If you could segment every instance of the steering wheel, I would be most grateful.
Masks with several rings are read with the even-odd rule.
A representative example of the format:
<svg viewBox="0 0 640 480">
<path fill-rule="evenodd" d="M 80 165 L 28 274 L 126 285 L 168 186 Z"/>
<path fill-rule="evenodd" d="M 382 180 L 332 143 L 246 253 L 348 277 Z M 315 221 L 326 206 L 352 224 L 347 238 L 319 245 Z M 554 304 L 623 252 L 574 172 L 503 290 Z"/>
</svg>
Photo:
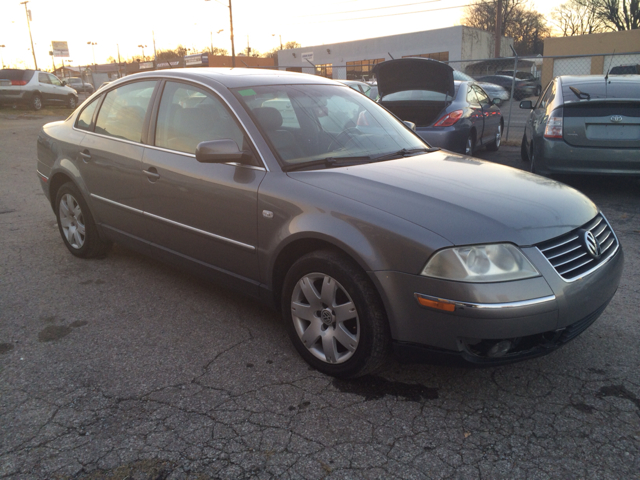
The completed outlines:
<svg viewBox="0 0 640 480">
<path fill-rule="evenodd" d="M 356 127 L 347 127 L 334 138 L 331 142 L 328 148 L 329 152 L 335 150 L 333 149 L 337 147 L 338 150 L 346 148 L 346 147 L 351 140 L 354 135 L 357 136 L 362 135 L 362 132 Z"/>
</svg>

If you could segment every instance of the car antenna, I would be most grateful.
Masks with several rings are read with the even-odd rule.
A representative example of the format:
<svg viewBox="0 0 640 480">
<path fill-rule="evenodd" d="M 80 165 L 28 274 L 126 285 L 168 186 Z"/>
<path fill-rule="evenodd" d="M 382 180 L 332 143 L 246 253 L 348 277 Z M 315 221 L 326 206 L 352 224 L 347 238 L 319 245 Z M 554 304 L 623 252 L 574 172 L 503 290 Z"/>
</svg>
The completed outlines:
<svg viewBox="0 0 640 480">
<path fill-rule="evenodd" d="M 388 54 L 391 58 L 392 60 L 396 60 L 395 59 L 390 53 L 389 51 Z"/>
<path fill-rule="evenodd" d="M 615 47 L 614 49 L 610 60 L 609 67 L 607 70 L 605 77 L 605 82 L 609 81 L 608 80 L 609 73 L 611 68 L 611 64 L 614 56 L 615 54 Z"/>
</svg>

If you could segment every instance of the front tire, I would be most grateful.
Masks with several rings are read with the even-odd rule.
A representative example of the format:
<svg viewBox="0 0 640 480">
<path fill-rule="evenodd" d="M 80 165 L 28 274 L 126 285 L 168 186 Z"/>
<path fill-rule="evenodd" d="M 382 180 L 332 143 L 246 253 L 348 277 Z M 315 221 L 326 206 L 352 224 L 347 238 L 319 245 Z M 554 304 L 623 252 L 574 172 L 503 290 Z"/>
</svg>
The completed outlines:
<svg viewBox="0 0 640 480">
<path fill-rule="evenodd" d="M 289 335 L 296 349 L 306 362 L 321 372 L 336 377 L 347 378 L 365 375 L 379 368 L 389 353 L 390 337 L 386 315 L 380 299 L 373 285 L 365 273 L 354 261 L 347 257 L 331 250 L 323 250 L 307 254 L 294 263 L 285 278 L 282 294 L 282 312 Z"/>
<path fill-rule="evenodd" d="M 69 95 L 68 102 L 67 104 L 69 109 L 75 109 L 77 105 L 77 98 L 74 96 L 73 95 Z"/>
<path fill-rule="evenodd" d="M 520 155 L 521 153 L 521 159 L 523 162 L 527 162 L 530 160 L 529 158 L 526 139 L 526 134 L 524 134 L 522 139 L 521 146 L 521 150 Z"/>
<path fill-rule="evenodd" d="M 110 243 L 101 240 L 89 208 L 81 194 L 73 183 L 68 182 L 59 189 L 56 196 L 56 217 L 61 236 L 65 245 L 72 254 L 81 258 L 92 258 L 104 256 L 108 250 Z"/>
</svg>

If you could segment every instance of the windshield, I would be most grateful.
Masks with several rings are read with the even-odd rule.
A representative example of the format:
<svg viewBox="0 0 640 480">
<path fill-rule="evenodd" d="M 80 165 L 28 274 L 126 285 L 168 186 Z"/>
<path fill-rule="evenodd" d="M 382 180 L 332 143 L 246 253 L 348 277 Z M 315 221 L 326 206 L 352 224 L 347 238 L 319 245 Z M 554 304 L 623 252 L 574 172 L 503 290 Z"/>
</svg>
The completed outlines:
<svg viewBox="0 0 640 480">
<path fill-rule="evenodd" d="M 326 165 L 340 165 L 340 160 L 352 159 L 351 163 L 361 163 L 399 151 L 425 150 L 428 146 L 392 115 L 370 99 L 348 87 L 329 85 L 276 85 L 237 89 L 233 92 L 252 116 L 284 166 L 301 165 L 307 163 L 328 160 Z"/>
</svg>

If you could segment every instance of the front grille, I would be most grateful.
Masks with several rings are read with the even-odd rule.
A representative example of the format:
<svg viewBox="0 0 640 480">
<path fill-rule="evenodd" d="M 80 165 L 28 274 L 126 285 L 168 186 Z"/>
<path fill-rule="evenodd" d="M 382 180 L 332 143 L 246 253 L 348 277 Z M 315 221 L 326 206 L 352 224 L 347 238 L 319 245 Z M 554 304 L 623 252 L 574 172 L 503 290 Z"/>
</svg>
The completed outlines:
<svg viewBox="0 0 640 480">
<path fill-rule="evenodd" d="M 615 254 L 619 246 L 618 241 L 612 229 L 603 215 L 599 213 L 595 218 L 583 226 L 557 238 L 538 244 L 537 247 L 564 280 L 571 281 L 590 273 Z M 601 247 L 601 254 L 597 259 L 589 254 L 583 239 L 585 231 L 589 231 L 594 235 Z"/>
</svg>

